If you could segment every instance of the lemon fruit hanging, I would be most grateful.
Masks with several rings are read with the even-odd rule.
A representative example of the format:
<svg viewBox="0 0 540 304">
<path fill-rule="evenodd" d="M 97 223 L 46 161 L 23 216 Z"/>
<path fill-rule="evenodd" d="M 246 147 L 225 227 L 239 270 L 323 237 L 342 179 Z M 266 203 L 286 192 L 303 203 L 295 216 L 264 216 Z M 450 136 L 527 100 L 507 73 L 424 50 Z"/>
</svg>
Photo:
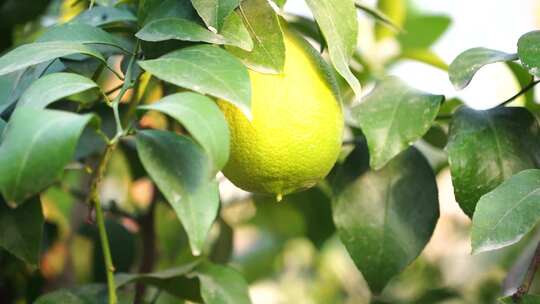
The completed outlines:
<svg viewBox="0 0 540 304">
<path fill-rule="evenodd" d="M 283 195 L 311 187 L 324 178 L 329 172 L 336 161 L 341 148 L 343 127 L 343 114 L 335 81 L 326 64 L 319 55 L 305 40 L 290 32 L 284 32 L 286 55 L 283 73 L 275 75 L 250 71 L 252 94 L 251 104 L 252 120 L 248 119 L 240 110 L 229 103 L 222 101 L 218 102 L 228 122 L 231 133 L 231 151 L 230 158 L 222 173 L 237 186 L 249 192 L 274 194 L 279 201 Z"/>
</svg>

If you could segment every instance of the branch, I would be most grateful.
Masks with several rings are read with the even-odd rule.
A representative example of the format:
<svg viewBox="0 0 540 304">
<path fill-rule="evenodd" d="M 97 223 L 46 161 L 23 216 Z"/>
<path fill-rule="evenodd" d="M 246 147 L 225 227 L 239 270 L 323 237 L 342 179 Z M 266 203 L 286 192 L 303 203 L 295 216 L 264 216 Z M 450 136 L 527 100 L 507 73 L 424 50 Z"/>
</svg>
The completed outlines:
<svg viewBox="0 0 540 304">
<path fill-rule="evenodd" d="M 115 269 L 114 267 L 110 250 L 108 238 L 106 230 L 103 210 L 99 198 L 98 188 L 102 180 L 108 163 L 117 144 L 109 144 L 107 147 L 92 176 L 92 180 L 90 189 L 89 198 L 95 210 L 101 245 L 102 245 L 103 255 L 105 263 L 108 288 L 108 293 L 109 299 L 108 303 L 113 304 L 117 304 L 116 285 L 115 287 L 114 275 Z"/>
<path fill-rule="evenodd" d="M 527 294 L 529 290 L 534 279 L 536 273 L 540 265 L 540 242 L 536 249 L 529 266 L 527 272 L 521 285 L 518 289 L 512 296 L 513 302 L 518 303 L 523 296 Z"/>
</svg>

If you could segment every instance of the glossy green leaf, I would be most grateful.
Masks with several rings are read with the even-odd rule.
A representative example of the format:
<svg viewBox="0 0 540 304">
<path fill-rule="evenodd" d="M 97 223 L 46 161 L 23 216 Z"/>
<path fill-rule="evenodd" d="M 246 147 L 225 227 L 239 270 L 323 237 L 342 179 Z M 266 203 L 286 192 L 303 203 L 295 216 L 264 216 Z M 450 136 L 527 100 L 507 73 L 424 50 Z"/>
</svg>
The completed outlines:
<svg viewBox="0 0 540 304">
<path fill-rule="evenodd" d="M 524 304 L 539 304 L 540 302 L 540 295 L 534 295 L 528 294 L 530 295 L 524 295 L 519 302 L 514 301 L 512 296 L 508 296 L 503 298 L 498 299 L 499 303 L 504 304 L 517 304 L 515 303 Z"/>
<path fill-rule="evenodd" d="M 152 130 L 146 130 L 137 133 L 137 150 L 142 163 L 145 168 L 158 187 L 175 211 L 189 237 L 192 251 L 194 255 L 200 255 L 212 224 L 217 215 L 219 204 L 219 198 L 217 185 L 211 174 L 211 161 L 202 148 L 187 137 L 164 131 Z"/>
<path fill-rule="evenodd" d="M 122 287 L 128 284 L 139 282 L 149 285 L 155 286 L 180 298 L 210 304 L 243 304 L 250 303 L 248 292 L 248 286 L 241 274 L 231 268 L 221 265 L 214 264 L 206 261 L 196 260 L 178 267 L 159 272 L 144 274 L 120 274 L 116 276 L 117 287 Z"/>
<path fill-rule="evenodd" d="M 5 89 L 2 95 L 3 100 L 0 100 L 0 113 L 10 109 L 14 103 L 18 101 L 26 89 L 34 82 L 45 75 L 58 72 L 64 70 L 65 66 L 58 59 L 53 59 L 12 73 L 4 76 L 0 76 L 0 84 L 2 78 L 9 78 L 8 82 L 5 87 L 0 86 L 0 90 Z"/>
<path fill-rule="evenodd" d="M 61 289 L 42 295 L 32 303 L 37 304 L 103 304 L 108 303 L 108 293 L 107 286 L 103 284 L 91 284 L 75 287 L 77 288 Z M 134 303 L 134 292 L 126 291 L 117 291 L 118 304 L 130 304 Z"/>
<path fill-rule="evenodd" d="M 448 16 L 440 15 L 421 15 L 409 12 L 405 21 L 404 31 L 397 37 L 403 49 L 429 49 L 446 31 L 451 24 L 451 20 Z"/>
<path fill-rule="evenodd" d="M 449 135 L 449 141 L 447 147 L 449 162 L 456 199 L 465 213 L 472 217 L 477 203 L 480 197 L 494 189 L 505 180 L 523 170 L 537 167 L 540 162 L 540 131 L 537 121 L 531 113 L 523 108 L 504 107 L 481 111 L 475 110 L 466 107 L 462 107 L 453 114 Z"/>
<path fill-rule="evenodd" d="M 154 60 L 139 61 L 139 65 L 145 70 L 157 77 L 178 86 L 183 87 L 205 94 L 209 94 L 226 100 L 232 103 L 238 107 L 248 116 L 250 116 L 250 111 L 251 89 L 249 77 L 247 70 L 238 60 L 223 50 L 217 47 L 208 45 L 199 45 L 178 50 Z"/>
<path fill-rule="evenodd" d="M 190 0 L 145 0 L 141 1 L 139 13 L 139 18 L 143 25 L 154 20 L 170 17 L 174 17 L 186 19 L 194 21 L 200 20 Z"/>
<path fill-rule="evenodd" d="M 254 46 L 253 41 L 248 30 L 244 24 L 242 19 L 239 14 L 235 11 L 234 11 L 225 19 L 224 24 L 220 33 L 225 39 L 229 45 L 236 46 L 247 51 L 251 51 Z"/>
<path fill-rule="evenodd" d="M 100 53 L 93 49 L 80 43 L 55 41 L 56 42 L 48 42 L 34 43 L 23 45 L 9 52 L 0 58 L 0 75 L 4 75 L 28 67 L 62 57 L 75 54 L 82 54 L 91 56 L 96 58 L 105 63 L 105 60 Z"/>
<path fill-rule="evenodd" d="M 444 71 L 448 71 L 449 67 L 447 63 L 438 55 L 434 52 L 428 49 L 404 49 L 398 57 L 404 59 L 409 59 L 417 61 L 435 67 Z"/>
<path fill-rule="evenodd" d="M 385 164 L 420 138 L 429 130 L 435 119 L 444 96 L 425 93 L 409 87 L 397 77 L 387 77 L 360 104 L 353 108 L 353 113 L 367 139 L 370 152 L 370 163 L 372 168 L 377 169 L 382 168 Z"/>
<path fill-rule="evenodd" d="M 163 271 L 145 274 L 126 274 L 122 273 L 115 276 L 115 279 L 117 288 L 123 287 L 129 284 L 141 282 L 146 285 L 156 286 L 162 290 L 184 299 L 198 302 L 202 301 L 199 290 L 200 284 L 189 275 L 201 261 L 199 260 L 195 260 L 178 267 L 168 269 Z"/>
<path fill-rule="evenodd" d="M 399 155 L 379 171 L 367 170 L 367 152 L 365 147 L 355 149 L 338 171 L 336 186 L 337 191 L 333 205 L 333 215 L 339 236 L 353 260 L 374 293 L 380 293 L 392 278 L 398 274 L 419 255 L 429 240 L 434 230 L 439 214 L 437 187 L 434 174 L 430 166 L 422 154 L 412 147 Z"/>
<path fill-rule="evenodd" d="M 329 238 L 335 234 L 335 226 L 332 219 L 331 198 L 319 188 L 314 187 L 307 190 L 285 196 L 283 199 L 283 205 L 290 205 L 298 209 L 305 223 L 305 233 L 302 233 L 309 239 L 310 239 L 317 248 L 321 248 Z M 281 208 L 282 206 L 277 206 Z"/>
<path fill-rule="evenodd" d="M 52 103 L 63 98 L 98 87 L 96 83 L 90 79 L 80 75 L 71 73 L 53 73 L 40 78 L 36 81 L 24 92 L 19 101 L 18 105 L 41 109 L 43 109 Z"/>
<path fill-rule="evenodd" d="M 236 45 L 239 47 L 244 47 L 244 41 L 230 40 L 221 35 L 210 31 L 197 23 L 186 19 L 170 17 L 171 18 L 158 19 L 146 24 L 136 35 L 139 39 L 146 41 L 155 42 L 174 39 L 183 41 L 204 42 L 216 44 L 227 44 Z"/>
<path fill-rule="evenodd" d="M 148 23 L 138 32 L 136 33 L 136 37 L 145 41 L 155 42 L 169 40 L 173 39 L 185 41 L 202 42 L 206 42 L 216 44 L 224 44 L 225 40 L 221 35 L 212 32 L 195 22 L 185 19 L 173 17 L 167 17 L 169 18 L 158 19 Z"/>
<path fill-rule="evenodd" d="M 214 101 L 205 96 L 189 92 L 185 92 L 167 96 L 160 101 L 152 104 L 140 107 L 140 109 L 160 111 L 172 117 L 184 126 L 190 135 L 194 137 L 208 153 L 212 159 L 214 164 L 214 174 L 223 168 L 229 157 L 230 139 L 230 135 L 228 125 L 223 114 Z"/>
<path fill-rule="evenodd" d="M 199 278 L 201 286 L 201 295 L 205 303 L 210 304 L 250 304 L 251 302 L 249 296 L 247 283 L 240 273 L 228 267 L 207 262 L 203 262 L 202 264 L 198 265 L 194 272 L 197 277 Z"/>
<path fill-rule="evenodd" d="M 191 0 L 194 7 L 198 13 L 210 30 L 214 32 L 218 32 L 221 28 L 224 22 L 224 20 L 234 9 L 238 7 L 240 0 Z"/>
<path fill-rule="evenodd" d="M 5 108 L 9 106 L 10 102 L 11 93 L 15 83 L 17 83 L 16 82 L 19 75 L 20 74 L 24 72 L 17 72 L 19 73 L 14 73 L 6 75 L 0 76 L 0 114 L 2 113 Z"/>
<path fill-rule="evenodd" d="M 324 44 L 324 39 L 319 29 L 317 23 L 313 19 L 303 16 L 291 14 L 287 14 L 289 15 L 285 15 L 287 22 L 287 26 L 293 29 L 300 34 L 315 41 L 320 44 Z M 320 53 L 320 50 L 316 51 Z"/>
<path fill-rule="evenodd" d="M 76 17 L 72 22 L 77 23 L 81 23 L 86 24 L 97 27 L 110 25 L 115 23 L 126 22 L 136 22 L 137 18 L 129 10 L 121 9 L 113 7 L 99 6 L 94 6 L 92 9 L 86 10 Z"/>
<path fill-rule="evenodd" d="M 9 208 L 5 202 L 0 198 L 0 247 L 3 248 L 27 263 L 33 266 L 39 266 L 39 260 L 44 220 L 41 204 L 38 196 L 34 196 L 23 205 L 15 209 Z"/>
<path fill-rule="evenodd" d="M 375 25 L 375 34 L 377 39 L 380 40 L 389 37 L 395 36 L 398 31 L 395 29 L 400 29 L 404 24 L 406 18 L 407 12 L 407 1 L 403 0 L 378 0 L 377 3 L 378 10 L 372 10 L 377 14 L 373 14 L 377 19 L 383 22 Z"/>
<path fill-rule="evenodd" d="M 305 0 L 310 8 L 319 26 L 328 45 L 329 54 L 333 65 L 339 74 L 344 78 L 355 93 L 359 99 L 361 95 L 361 87 L 359 82 L 349 68 L 349 61 L 356 48 L 358 31 L 358 24 L 355 6 L 353 0 Z"/>
<path fill-rule="evenodd" d="M 518 54 L 521 61 L 522 65 L 528 69 L 530 74 L 537 76 L 540 76 L 540 31 L 534 31 L 527 33 L 520 37 L 518 43 Z"/>
<path fill-rule="evenodd" d="M 72 158 L 79 138 L 83 130 L 92 119 L 93 115 L 80 115 L 62 111 L 42 110 L 26 107 L 18 107 L 12 116 L 6 128 L 3 141 L 0 147 L 0 189 L 9 206 L 15 207 L 53 183 L 61 174 L 65 166 Z"/>
<path fill-rule="evenodd" d="M 86 44 L 100 44 L 113 46 L 123 50 L 126 52 L 130 52 L 129 46 L 128 46 L 116 37 L 101 29 L 93 26 L 81 23 L 67 23 L 65 24 L 59 25 L 52 27 L 39 37 L 38 42 L 48 42 L 61 41 Z"/>
<path fill-rule="evenodd" d="M 504 182 L 492 191 L 482 196 L 478 202 L 473 219 L 472 234 L 472 248 L 474 253 L 499 249 L 513 244 L 522 239 L 524 235 L 532 230 L 540 220 L 540 170 L 536 169 L 529 169 L 516 174 Z"/>
<path fill-rule="evenodd" d="M 518 58 L 517 54 L 510 54 L 486 48 L 472 48 L 462 53 L 456 57 L 449 67 L 449 74 L 450 80 L 456 89 L 460 90 L 466 87 L 470 82 L 474 76 L 483 66 L 499 62 L 504 62 L 517 60 Z"/>
<path fill-rule="evenodd" d="M 245 0 L 241 2 L 238 11 L 242 18 L 243 22 L 248 30 L 253 42 L 253 50 L 247 51 L 233 47 L 227 47 L 228 50 L 242 60 L 251 69 L 264 73 L 270 73 L 275 74 L 283 72 L 285 60 L 285 47 L 283 39 L 283 34 L 276 14 L 270 5 L 266 0 Z"/>
</svg>

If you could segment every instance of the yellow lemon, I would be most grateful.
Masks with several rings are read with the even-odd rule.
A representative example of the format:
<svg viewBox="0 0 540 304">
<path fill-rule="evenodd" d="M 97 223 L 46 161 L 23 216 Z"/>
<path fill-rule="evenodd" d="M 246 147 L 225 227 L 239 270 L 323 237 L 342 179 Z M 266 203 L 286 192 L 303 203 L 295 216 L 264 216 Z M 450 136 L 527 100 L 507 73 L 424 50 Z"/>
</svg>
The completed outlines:
<svg viewBox="0 0 540 304">
<path fill-rule="evenodd" d="M 231 135 L 231 154 L 223 172 L 235 185 L 250 192 L 275 194 L 279 200 L 281 196 L 295 191 L 311 187 L 325 177 L 336 162 L 341 146 L 344 121 L 336 83 L 326 64 L 319 55 L 306 41 L 292 33 L 285 32 L 284 37 L 286 56 L 283 74 L 265 74 L 253 71 L 249 72 L 252 90 L 251 108 L 252 114 L 251 122 L 238 108 L 224 101 L 218 102 L 229 124 Z"/>
</svg>

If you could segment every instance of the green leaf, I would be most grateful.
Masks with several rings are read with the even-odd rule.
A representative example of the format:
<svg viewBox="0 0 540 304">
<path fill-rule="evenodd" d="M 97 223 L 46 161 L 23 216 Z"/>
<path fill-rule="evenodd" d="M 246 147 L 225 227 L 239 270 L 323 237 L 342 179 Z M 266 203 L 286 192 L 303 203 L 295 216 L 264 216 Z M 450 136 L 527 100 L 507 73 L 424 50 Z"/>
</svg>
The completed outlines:
<svg viewBox="0 0 540 304">
<path fill-rule="evenodd" d="M 183 265 L 179 267 L 171 268 L 163 271 L 145 274 L 124 274 L 122 273 L 115 276 L 116 287 L 120 288 L 126 285 L 139 282 L 148 285 L 155 286 L 162 290 L 184 299 L 199 302 L 202 300 L 199 292 L 200 284 L 189 275 L 201 261 L 199 260 L 195 260 Z"/>
<path fill-rule="evenodd" d="M 320 44 L 324 44 L 324 40 L 317 24 L 313 19 L 303 16 L 291 14 L 284 15 L 286 16 L 287 26 L 300 34 L 305 37 L 313 40 Z M 316 51 L 320 54 L 320 49 Z"/>
<path fill-rule="evenodd" d="M 448 71 L 449 67 L 447 63 L 438 55 L 432 51 L 427 49 L 404 49 L 400 55 L 399 58 L 405 59 L 409 59 L 417 61 L 435 67 L 444 71 Z"/>
<path fill-rule="evenodd" d="M 42 35 L 39 37 L 38 42 L 48 42 L 61 41 L 85 44 L 101 44 L 116 47 L 130 54 L 130 47 L 114 36 L 99 28 L 89 25 L 81 23 L 67 23 L 65 24 L 59 25 L 52 27 Z"/>
<path fill-rule="evenodd" d="M 216 32 L 221 29 L 225 19 L 234 9 L 238 7 L 240 0 L 191 0 L 194 7 L 200 16 L 211 31 Z"/>
<path fill-rule="evenodd" d="M 221 35 L 211 32 L 197 23 L 186 19 L 171 17 L 158 19 L 148 23 L 138 32 L 136 33 L 136 37 L 145 41 L 155 42 L 169 40 L 173 39 L 185 41 L 202 42 L 206 42 L 216 44 L 224 44 L 225 40 Z"/>
<path fill-rule="evenodd" d="M 540 161 L 540 133 L 538 123 L 532 114 L 524 108 L 502 107 L 483 111 L 479 111 L 464 107 L 460 107 L 453 115 L 449 133 L 449 141 L 447 147 L 449 162 L 456 199 L 465 213 L 472 217 L 477 203 L 481 196 L 493 190 L 506 179 L 523 170 L 537 167 Z"/>
<path fill-rule="evenodd" d="M 238 11 L 241 16 L 254 44 L 253 48 L 250 52 L 234 47 L 226 47 L 226 49 L 242 60 L 249 68 L 262 73 L 266 73 L 275 74 L 283 72 L 285 60 L 285 45 L 283 39 L 283 34 L 276 14 L 270 5 L 266 0 L 243 0 L 240 5 Z"/>
<path fill-rule="evenodd" d="M 0 144 L 2 141 L 2 134 L 6 125 L 6 122 L 0 118 Z"/>
<path fill-rule="evenodd" d="M 145 22 L 141 22 L 143 25 L 154 20 L 170 17 L 174 17 L 186 19 L 194 21 L 200 20 L 190 0 L 145 0 L 141 2 L 139 12 L 139 19 Z"/>
<path fill-rule="evenodd" d="M 299 210 L 305 223 L 305 233 L 301 233 L 313 242 L 313 243 L 317 248 L 321 248 L 329 238 L 335 234 L 335 226 L 332 219 L 331 198 L 316 186 L 307 190 L 285 196 L 283 199 L 283 205 L 290 205 Z M 283 208 L 285 206 L 279 206 L 279 208 Z M 290 234 L 292 229 L 288 229 Z M 288 223 L 283 223 L 287 225 Z"/>
<path fill-rule="evenodd" d="M 25 106 L 39 109 L 43 109 L 52 103 L 63 98 L 98 87 L 96 83 L 90 79 L 80 75 L 71 73 L 53 73 L 38 79 L 27 89 L 21 97 L 18 104 L 20 106 Z"/>
<path fill-rule="evenodd" d="M 476 73 L 484 66 L 488 64 L 492 64 L 498 62 L 504 62 L 513 61 L 518 59 L 517 54 L 509 54 L 495 50 L 484 48 L 472 48 L 462 53 L 456 57 L 449 67 L 449 74 L 450 80 L 456 89 L 460 90 L 466 87 L 470 82 Z"/>
<path fill-rule="evenodd" d="M 402 31 L 401 27 L 402 27 L 403 23 L 402 21 L 403 19 L 400 18 L 400 9 L 401 3 L 402 1 L 399 1 L 400 3 L 398 5 L 396 9 L 390 12 L 392 14 L 394 15 L 394 18 L 392 18 L 386 14 L 386 13 L 381 10 L 372 7 L 362 3 L 357 2 L 355 4 L 357 8 L 373 18 L 375 21 L 380 22 L 380 25 L 379 24 L 376 24 L 376 35 L 381 37 L 386 35 L 393 36 L 395 35 L 395 33 Z M 395 23 L 392 19 L 397 19 L 396 21 L 398 21 L 400 24 L 399 25 Z M 386 11 L 387 9 L 392 9 L 391 7 L 385 8 Z M 381 34 L 377 34 L 378 31 L 380 31 L 381 32 Z M 382 32 L 387 32 L 387 34 L 382 34 Z M 382 2 L 378 2 L 379 6 L 379 7 Z M 377 30 L 379 27 L 381 30 Z M 392 30 L 388 32 L 386 30 Z"/>
<path fill-rule="evenodd" d="M 204 262 L 196 267 L 194 274 L 199 278 L 201 286 L 201 294 L 205 303 L 210 304 L 249 304 L 251 303 L 248 292 L 248 284 L 242 276 L 241 274 L 231 268 L 207 262 Z"/>
<path fill-rule="evenodd" d="M 53 304 L 57 303 L 70 304 L 88 304 L 85 301 L 71 291 L 65 289 L 61 289 L 44 295 L 38 298 L 35 302 L 35 304 Z"/>
<path fill-rule="evenodd" d="M 34 196 L 23 205 L 15 209 L 10 209 L 0 197 L 0 246 L 27 263 L 33 266 L 39 266 L 39 260 L 44 220 L 41 204 L 38 196 Z"/>
<path fill-rule="evenodd" d="M 499 249 L 513 244 L 518 242 L 524 235 L 532 230 L 540 220 L 540 208 L 538 208 L 540 199 L 540 170 L 536 169 L 529 169 L 516 174 L 504 182 L 492 191 L 482 196 L 478 202 L 473 219 L 472 234 L 472 249 L 474 253 Z"/>
<path fill-rule="evenodd" d="M 194 255 L 200 255 L 204 245 L 211 226 L 216 217 L 219 206 L 219 198 L 217 184 L 211 175 L 211 164 L 209 158 L 199 146 L 187 137 L 164 131 L 146 130 L 137 133 L 137 148 L 139 156 L 144 167 L 175 211 L 189 237 L 191 248 Z"/>
<path fill-rule="evenodd" d="M 447 144 L 448 140 L 448 138 L 447 134 L 443 128 L 439 125 L 433 125 L 423 137 L 422 139 L 428 143 L 432 146 L 440 149 L 444 149 Z"/>
<path fill-rule="evenodd" d="M 353 0 L 305 0 L 310 8 L 319 26 L 328 45 L 329 54 L 333 65 L 337 71 L 347 82 L 353 90 L 359 99 L 361 95 L 361 87 L 359 82 L 349 68 L 349 61 L 356 48 L 358 31 L 358 24 L 355 6 Z"/>
<path fill-rule="evenodd" d="M 250 118 L 251 86 L 247 69 L 237 59 L 218 47 L 206 45 L 199 45 L 178 50 L 154 60 L 139 61 L 139 65 L 145 70 L 157 77 L 178 86 L 183 87 L 205 94 L 209 94 L 219 98 L 225 99 L 241 109 Z"/>
<path fill-rule="evenodd" d="M 518 82 L 521 87 L 523 88 L 530 84 L 532 76 L 528 72 L 521 64 L 514 62 L 506 62 L 506 64 L 511 71 L 515 78 Z M 529 90 L 522 95 L 525 99 L 525 107 L 534 112 L 540 109 L 540 105 L 536 103 L 535 98 L 535 90 Z"/>
<path fill-rule="evenodd" d="M 362 103 L 353 108 L 353 113 L 367 139 L 370 152 L 370 165 L 376 170 L 381 168 L 395 156 L 418 140 L 429 130 L 435 119 L 444 96 L 425 93 L 409 87 L 397 77 L 388 77 L 379 84 L 370 95 L 366 97 Z"/>
<path fill-rule="evenodd" d="M 272 0 L 278 7 L 283 8 L 287 1 L 288 0 Z"/>
<path fill-rule="evenodd" d="M 209 304 L 240 304 L 251 303 L 248 294 L 248 286 L 241 274 L 231 268 L 225 266 L 214 264 L 206 261 L 196 260 L 179 267 L 170 269 L 164 271 L 146 274 L 120 274 L 116 276 L 117 287 L 121 287 L 133 283 L 139 282 L 157 287 L 181 298 Z M 191 287 L 189 291 L 187 287 Z"/>
<path fill-rule="evenodd" d="M 107 287 L 103 284 L 91 284 L 89 285 L 84 285 L 68 289 L 61 289 L 42 295 L 32 303 L 37 304 L 56 304 L 60 303 L 65 304 L 101 304 L 108 303 L 108 292 Z M 133 292 L 125 292 L 117 292 L 118 300 L 118 304 L 129 304 L 133 303 Z"/>
<path fill-rule="evenodd" d="M 0 75 L 4 75 L 31 66 L 65 56 L 76 54 L 85 54 L 96 58 L 105 63 L 105 60 L 101 54 L 93 49 L 80 43 L 55 41 L 56 42 L 48 42 L 34 43 L 23 45 L 9 52 L 0 58 Z"/>
<path fill-rule="evenodd" d="M 501 298 L 497 301 L 502 304 L 517 304 L 515 303 L 524 304 L 536 304 L 540 303 L 540 295 L 525 295 L 520 299 L 519 303 L 514 301 L 512 296 L 508 296 L 503 298 Z"/>
<path fill-rule="evenodd" d="M 0 90 L 5 90 L 2 95 L 3 100 L 0 100 L 0 113 L 4 112 L 7 110 L 11 109 L 13 104 L 18 101 L 26 89 L 34 82 L 45 75 L 58 72 L 66 68 L 59 60 L 54 59 L 18 71 L 4 76 L 0 76 Z M 4 86 L 1 85 L 2 79 L 6 79 L 7 77 L 8 79 Z"/>
<path fill-rule="evenodd" d="M 0 190 L 8 204 L 12 207 L 18 206 L 24 201 L 44 189 L 56 180 L 61 174 L 65 166 L 72 158 L 79 138 L 84 128 L 93 119 L 93 115 L 81 115 L 60 111 L 42 110 L 26 107 L 18 107 L 12 116 L 6 128 L 0 150 Z"/>
<path fill-rule="evenodd" d="M 533 31 L 525 34 L 520 37 L 518 41 L 518 54 L 520 59 L 523 66 L 528 69 L 531 75 L 540 76 L 540 31 Z"/>
<path fill-rule="evenodd" d="M 353 260 L 374 293 L 380 293 L 392 278 L 398 274 L 419 255 L 431 237 L 439 215 L 437 187 L 434 174 L 429 164 L 420 152 L 412 147 L 399 155 L 380 171 L 367 171 L 367 152 L 365 147 L 358 147 L 338 170 L 336 186 L 337 191 L 333 205 L 333 215 L 339 236 Z"/>
<path fill-rule="evenodd" d="M 156 42 L 174 39 L 183 41 L 204 42 L 216 44 L 227 44 L 236 45 L 240 47 L 244 47 L 244 41 L 230 40 L 219 34 L 214 33 L 194 22 L 186 19 L 171 17 L 168 18 L 158 19 L 146 24 L 136 35 L 140 39 L 145 41 Z"/>
<path fill-rule="evenodd" d="M 24 72 L 20 72 L 18 73 L 14 73 L 6 75 L 0 76 L 0 115 L 6 107 L 8 107 L 10 101 L 11 93 L 15 83 L 16 82 L 19 75 L 17 74 L 21 74 Z"/>
<path fill-rule="evenodd" d="M 230 135 L 228 125 L 221 111 L 214 101 L 205 96 L 189 92 L 185 92 L 167 96 L 160 101 L 149 105 L 138 107 L 144 110 L 153 110 L 162 112 L 172 117 L 184 126 L 191 136 L 200 143 L 210 156 L 214 164 L 213 172 L 216 173 L 223 168 L 229 157 L 230 139 Z"/>
<path fill-rule="evenodd" d="M 377 19 L 383 22 L 375 25 L 375 33 L 377 40 L 381 40 L 388 37 L 394 37 L 399 30 L 404 24 L 406 18 L 407 12 L 407 2 L 404 0 L 379 0 L 377 3 L 378 10 L 372 8 L 369 13 Z M 360 4 L 361 9 L 367 9 L 362 5 Z"/>
<path fill-rule="evenodd" d="M 128 10 L 112 7 L 98 6 L 94 6 L 92 9 L 86 10 L 76 17 L 72 22 L 75 23 L 81 23 L 86 24 L 97 27 L 110 25 L 115 23 L 126 22 L 136 22 L 137 18 Z"/>
<path fill-rule="evenodd" d="M 229 45 L 236 46 L 247 51 L 252 51 L 254 45 L 249 32 L 243 22 L 242 18 L 234 10 L 225 20 L 222 29 L 220 33 L 225 39 Z"/>
<path fill-rule="evenodd" d="M 408 13 L 404 26 L 404 31 L 397 37 L 403 49 L 429 49 L 446 31 L 451 24 L 451 20 L 448 16 L 440 15 L 422 15 Z"/>
</svg>

